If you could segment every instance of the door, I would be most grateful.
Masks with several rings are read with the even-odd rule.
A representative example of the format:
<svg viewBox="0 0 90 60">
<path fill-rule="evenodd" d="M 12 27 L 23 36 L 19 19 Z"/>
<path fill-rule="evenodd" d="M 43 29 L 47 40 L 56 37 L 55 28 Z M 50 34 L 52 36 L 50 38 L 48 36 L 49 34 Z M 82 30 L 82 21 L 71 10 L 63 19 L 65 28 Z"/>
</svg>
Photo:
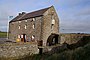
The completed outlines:
<svg viewBox="0 0 90 60">
<path fill-rule="evenodd" d="M 26 34 L 22 34 L 24 35 L 21 35 L 21 40 L 22 42 L 26 42 Z"/>
<path fill-rule="evenodd" d="M 23 34 L 23 37 L 25 43 L 26 41 L 26 34 Z"/>
</svg>

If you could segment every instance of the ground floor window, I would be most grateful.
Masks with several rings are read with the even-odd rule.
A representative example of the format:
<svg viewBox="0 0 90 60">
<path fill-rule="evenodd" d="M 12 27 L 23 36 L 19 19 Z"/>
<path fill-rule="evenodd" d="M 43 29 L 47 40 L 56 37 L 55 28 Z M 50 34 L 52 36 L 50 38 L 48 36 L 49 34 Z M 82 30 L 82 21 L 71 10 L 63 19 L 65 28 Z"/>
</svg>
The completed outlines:
<svg viewBox="0 0 90 60">
<path fill-rule="evenodd" d="M 18 38 L 21 38 L 20 34 L 19 36 L 18 34 Z"/>
<path fill-rule="evenodd" d="M 35 36 L 33 34 L 31 38 L 33 40 L 35 40 Z"/>
</svg>

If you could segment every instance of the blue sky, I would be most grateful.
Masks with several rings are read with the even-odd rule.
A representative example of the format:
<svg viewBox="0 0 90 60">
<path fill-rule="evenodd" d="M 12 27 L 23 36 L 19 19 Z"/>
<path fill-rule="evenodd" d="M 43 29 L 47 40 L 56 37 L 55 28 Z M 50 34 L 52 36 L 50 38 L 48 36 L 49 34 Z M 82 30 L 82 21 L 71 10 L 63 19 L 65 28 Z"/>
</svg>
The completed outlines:
<svg viewBox="0 0 90 60">
<path fill-rule="evenodd" d="M 10 21 L 11 19 L 7 17 L 12 16 L 16 17 L 15 16 L 19 13 L 24 11 L 25 12 L 29 12 L 44 8 L 48 7 L 53 5 L 55 8 L 59 18 L 60 22 L 60 32 L 65 33 L 90 33 L 90 0 L 0 0 L 0 30 L 2 31 L 6 31 L 7 29 L 7 24 L 8 20 Z"/>
</svg>

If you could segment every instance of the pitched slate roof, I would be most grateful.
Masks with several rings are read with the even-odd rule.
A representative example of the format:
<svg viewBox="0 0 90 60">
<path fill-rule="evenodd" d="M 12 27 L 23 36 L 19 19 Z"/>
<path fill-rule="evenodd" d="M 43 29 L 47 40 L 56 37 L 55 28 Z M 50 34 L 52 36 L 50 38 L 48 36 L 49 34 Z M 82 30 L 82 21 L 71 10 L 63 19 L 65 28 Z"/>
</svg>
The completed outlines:
<svg viewBox="0 0 90 60">
<path fill-rule="evenodd" d="M 24 20 L 30 18 L 41 16 L 43 15 L 43 13 L 47 11 L 50 7 L 43 9 L 32 12 L 23 14 L 21 15 L 16 16 L 15 18 L 10 21 L 10 24 L 12 22 Z"/>
</svg>

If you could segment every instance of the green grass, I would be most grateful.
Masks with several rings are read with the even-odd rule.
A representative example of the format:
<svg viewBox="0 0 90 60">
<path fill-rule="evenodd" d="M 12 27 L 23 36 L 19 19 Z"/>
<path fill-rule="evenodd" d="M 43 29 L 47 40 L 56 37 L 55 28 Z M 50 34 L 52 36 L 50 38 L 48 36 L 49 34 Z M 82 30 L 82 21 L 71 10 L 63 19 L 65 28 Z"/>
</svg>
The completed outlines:
<svg viewBox="0 0 90 60">
<path fill-rule="evenodd" d="M 73 50 L 67 50 L 57 53 L 51 54 L 53 55 L 48 54 L 44 54 L 40 55 L 39 54 L 30 56 L 29 55 L 22 57 L 24 58 L 17 59 L 20 60 L 90 60 L 90 43 L 86 44 L 84 47 L 80 47 Z"/>
<path fill-rule="evenodd" d="M 4 38 L 7 37 L 7 33 L 5 32 L 0 32 L 0 38 Z"/>
</svg>

